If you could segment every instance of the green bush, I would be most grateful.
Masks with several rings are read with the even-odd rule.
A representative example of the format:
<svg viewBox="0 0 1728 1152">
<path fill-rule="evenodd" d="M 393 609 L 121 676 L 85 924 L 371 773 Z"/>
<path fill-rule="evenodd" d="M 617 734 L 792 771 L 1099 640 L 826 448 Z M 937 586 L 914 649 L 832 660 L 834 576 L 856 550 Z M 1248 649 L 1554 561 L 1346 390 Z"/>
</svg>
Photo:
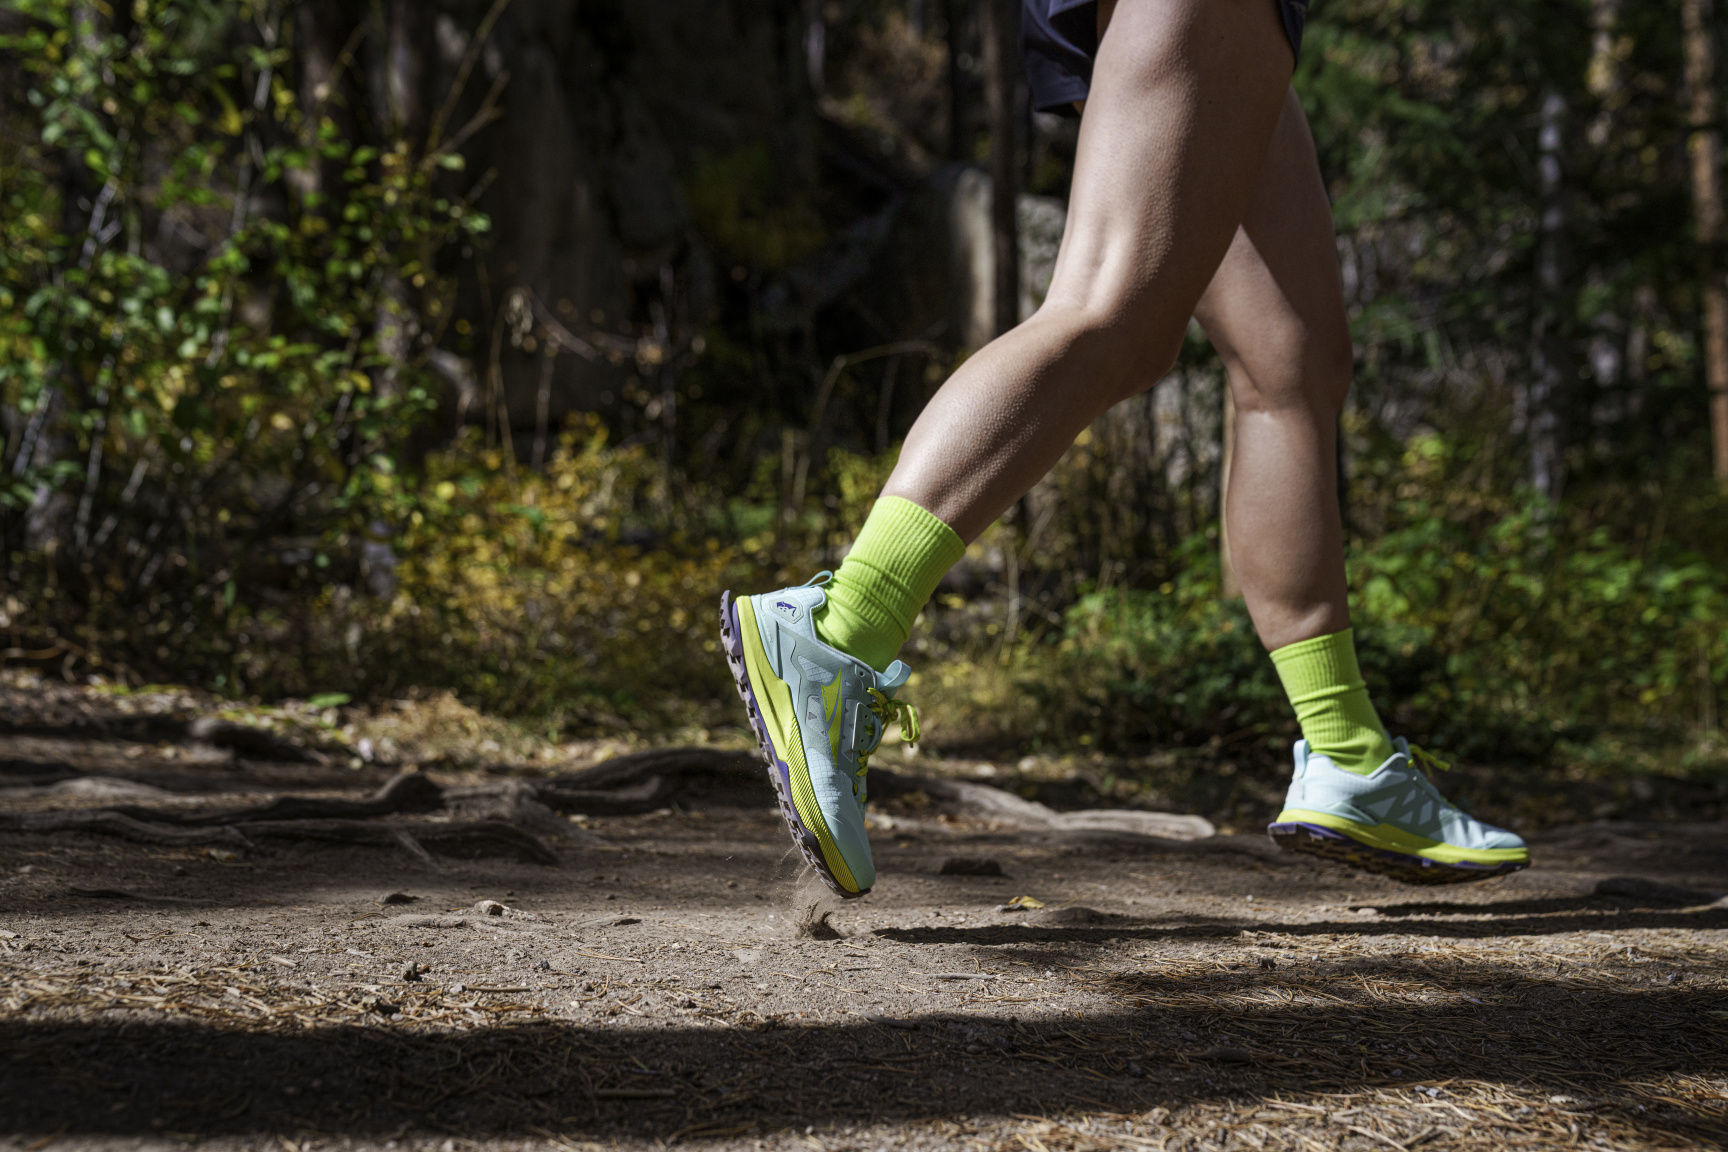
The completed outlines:
<svg viewBox="0 0 1728 1152">
<path fill-rule="evenodd" d="M 1395 528 L 1351 555 L 1352 606 L 1361 663 L 1390 730 L 1469 758 L 1534 761 L 1587 758 L 1607 747 L 1686 748 L 1692 736 L 1720 722 L 1715 703 L 1728 679 L 1728 574 L 1684 553 L 1656 548 L 1641 556 L 1599 528 L 1570 524 L 1537 500 L 1488 507 L 1448 495 L 1419 464 L 1445 447 L 1420 441 L 1411 449 L 1410 485 Z M 1002 660 L 958 661 L 925 677 L 944 717 L 930 726 L 955 740 L 1100 747 L 1118 751 L 1250 740 L 1277 756 L 1297 733 L 1289 707 L 1241 602 L 1221 600 L 1215 540 L 1198 535 L 1177 556 L 1179 576 L 1155 590 L 1117 588 L 1087 593 L 1068 609 L 1062 630 L 1019 645 Z"/>
<path fill-rule="evenodd" d="M 26 90 L 0 163 L 0 407 L 16 417 L 0 500 L 0 539 L 11 597 L 1 622 L 18 646 L 52 649 L 91 667 L 233 691 L 292 692 L 302 678 L 248 680 L 249 645 L 265 636 L 289 638 L 289 650 L 308 654 L 318 626 L 308 607 L 356 571 L 370 527 L 404 515 L 403 454 L 435 388 L 423 357 L 454 316 L 449 250 L 488 228 L 447 186 L 462 157 L 442 146 L 365 146 L 343 137 L 326 107 L 303 108 L 284 71 L 292 59 L 287 47 L 261 34 L 278 16 L 218 0 L 166 0 L 133 6 L 127 36 L 87 5 L 58 0 L 12 0 L 15 34 L 0 37 L 0 50 L 22 71 Z"/>
</svg>

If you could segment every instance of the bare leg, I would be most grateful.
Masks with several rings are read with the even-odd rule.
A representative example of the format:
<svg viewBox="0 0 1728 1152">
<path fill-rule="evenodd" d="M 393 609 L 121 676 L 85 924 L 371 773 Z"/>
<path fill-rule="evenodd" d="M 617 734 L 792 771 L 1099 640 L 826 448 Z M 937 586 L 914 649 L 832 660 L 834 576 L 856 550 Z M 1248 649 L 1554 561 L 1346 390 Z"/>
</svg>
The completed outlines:
<svg viewBox="0 0 1728 1152">
<path fill-rule="evenodd" d="M 1353 355 L 1342 298 L 1331 215 L 1303 111 L 1293 91 L 1287 97 L 1240 230 L 1195 313 L 1226 364 L 1237 415 L 1227 519 L 1231 555 L 1259 636 L 1268 650 L 1349 628 L 1342 534 L 1336 490 L 1336 421 L 1350 382 Z"/>
<path fill-rule="evenodd" d="M 977 353 L 945 384 L 914 425 L 883 495 L 901 496 L 932 512 L 967 540 L 972 540 L 1051 468 L 1081 430 L 1112 405 L 1149 387 L 1172 366 L 1188 322 L 1246 215 L 1268 145 L 1281 118 L 1294 61 L 1275 6 L 1266 0 L 1119 0 L 1100 48 L 1080 136 L 1068 223 L 1049 295 L 1038 315 Z"/>
</svg>

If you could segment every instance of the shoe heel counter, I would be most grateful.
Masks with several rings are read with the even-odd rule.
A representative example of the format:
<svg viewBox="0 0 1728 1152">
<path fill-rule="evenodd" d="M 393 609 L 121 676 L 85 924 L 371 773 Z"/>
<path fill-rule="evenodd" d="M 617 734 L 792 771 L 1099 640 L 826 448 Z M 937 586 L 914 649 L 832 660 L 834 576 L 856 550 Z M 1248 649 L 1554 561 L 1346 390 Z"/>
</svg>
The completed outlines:
<svg viewBox="0 0 1728 1152">
<path fill-rule="evenodd" d="M 1286 792 L 1285 809 L 1302 807 L 1305 796 L 1304 779 L 1306 773 L 1309 750 L 1306 740 L 1297 740 L 1293 748 L 1293 769 L 1292 778 Z"/>
</svg>

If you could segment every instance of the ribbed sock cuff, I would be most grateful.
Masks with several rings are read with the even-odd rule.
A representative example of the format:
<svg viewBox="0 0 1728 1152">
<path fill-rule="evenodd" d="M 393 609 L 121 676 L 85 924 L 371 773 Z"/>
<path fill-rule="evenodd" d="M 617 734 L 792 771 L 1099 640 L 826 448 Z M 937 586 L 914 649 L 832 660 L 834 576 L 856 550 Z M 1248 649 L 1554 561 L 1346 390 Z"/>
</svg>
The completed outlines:
<svg viewBox="0 0 1728 1152">
<path fill-rule="evenodd" d="M 1369 697 L 1354 648 L 1353 629 L 1282 647 L 1270 653 L 1287 695 L 1296 712 L 1304 737 L 1314 752 L 1328 756 L 1339 768 L 1361 774 L 1371 773 L 1393 753 L 1392 744 Z"/>
<path fill-rule="evenodd" d="M 940 580 L 965 553 L 965 544 L 951 527 L 918 505 L 899 497 L 884 497 L 878 501 L 841 566 L 826 589 L 827 603 L 815 618 L 816 631 L 825 641 L 882 672 L 892 662 Z"/>
</svg>

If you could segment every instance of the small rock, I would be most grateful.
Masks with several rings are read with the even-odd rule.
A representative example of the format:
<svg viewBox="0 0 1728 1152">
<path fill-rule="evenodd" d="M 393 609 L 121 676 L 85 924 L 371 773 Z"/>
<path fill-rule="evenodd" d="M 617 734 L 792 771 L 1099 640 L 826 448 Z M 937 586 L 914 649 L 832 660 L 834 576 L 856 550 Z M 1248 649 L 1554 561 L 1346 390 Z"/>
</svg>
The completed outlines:
<svg viewBox="0 0 1728 1152">
<path fill-rule="evenodd" d="M 451 995 L 459 995 L 466 991 L 466 986 L 460 982 L 447 987 L 447 993 Z"/>
<path fill-rule="evenodd" d="M 486 899 L 482 899 L 474 904 L 472 910 L 477 913 L 488 916 L 503 916 L 507 910 L 506 906 L 499 902 Z"/>
<path fill-rule="evenodd" d="M 944 875 L 1003 877 L 1005 874 L 999 861 L 986 857 L 952 856 L 943 860 L 938 873 Z"/>
<path fill-rule="evenodd" d="M 419 898 L 404 892 L 398 891 L 383 896 L 379 902 L 382 905 L 403 905 L 415 902 Z"/>
<path fill-rule="evenodd" d="M 1141 1078 L 1146 1075 L 1146 1071 L 1140 1064 L 1133 1062 L 1129 1062 L 1126 1069 L 1128 1076 L 1136 1078 Z"/>
<path fill-rule="evenodd" d="M 534 969 L 538 971 L 549 971 L 551 968 L 550 962 L 545 959 L 541 959 L 534 965 Z"/>
<path fill-rule="evenodd" d="M 616 926 L 624 926 L 637 924 L 642 922 L 640 918 L 626 916 L 617 919 L 612 923 Z"/>
<path fill-rule="evenodd" d="M 401 979 L 406 982 L 415 983 L 419 982 L 423 970 L 419 964 L 413 961 L 408 961 L 402 967 L 399 974 Z"/>
</svg>

